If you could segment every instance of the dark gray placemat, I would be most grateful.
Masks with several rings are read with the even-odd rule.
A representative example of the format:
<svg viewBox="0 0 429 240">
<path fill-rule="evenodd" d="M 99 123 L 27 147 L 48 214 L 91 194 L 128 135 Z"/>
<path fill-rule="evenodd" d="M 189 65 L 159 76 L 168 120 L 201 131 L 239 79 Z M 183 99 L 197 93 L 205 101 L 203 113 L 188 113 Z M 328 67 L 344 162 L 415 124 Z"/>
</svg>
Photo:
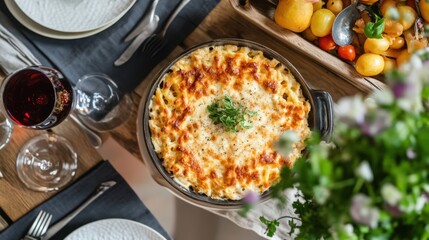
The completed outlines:
<svg viewBox="0 0 429 240">
<path fill-rule="evenodd" d="M 112 26 L 96 35 L 81 39 L 73 40 L 61 40 L 48 38 L 34 33 L 19 24 L 8 11 L 5 5 L 4 1 L 0 1 L 1 10 L 12 20 L 13 24 L 9 24 L 8 27 L 16 27 L 21 33 L 17 37 L 22 39 L 25 44 L 33 51 L 39 51 L 39 53 L 33 53 L 37 56 L 43 55 L 55 67 L 74 83 L 82 76 L 89 73 L 100 72 L 108 75 L 112 77 L 122 91 L 129 92 L 139 85 L 146 75 L 196 28 L 208 13 L 215 7 L 219 0 L 192 0 L 182 11 L 177 17 L 170 27 L 166 37 L 167 39 L 165 46 L 153 59 L 145 56 L 140 51 L 127 63 L 119 67 L 116 67 L 112 64 L 128 45 L 122 41 L 142 17 L 151 1 L 147 0 L 138 0 L 135 4 L 125 16 Z M 179 0 L 160 0 L 155 13 L 160 16 L 159 30 L 175 7 L 179 2 Z M 12 30 L 8 29 L 12 32 L 17 32 L 17 30 Z M 42 63 L 46 63 L 42 58 Z"/>
<path fill-rule="evenodd" d="M 154 229 L 163 235 L 166 239 L 171 239 L 151 213 L 125 181 L 107 160 L 100 163 L 73 184 L 57 194 L 34 209 L 0 233 L 0 239 L 5 240 L 14 240 L 19 239 L 24 236 L 30 227 L 40 210 L 44 210 L 53 214 L 52 224 L 57 222 L 78 206 L 91 195 L 101 182 L 113 180 L 118 183 L 107 191 L 92 203 L 82 212 L 78 215 L 51 239 L 63 239 L 74 230 L 88 223 L 98 220 L 110 218 L 120 218 L 132 220 L 140 222 Z"/>
</svg>

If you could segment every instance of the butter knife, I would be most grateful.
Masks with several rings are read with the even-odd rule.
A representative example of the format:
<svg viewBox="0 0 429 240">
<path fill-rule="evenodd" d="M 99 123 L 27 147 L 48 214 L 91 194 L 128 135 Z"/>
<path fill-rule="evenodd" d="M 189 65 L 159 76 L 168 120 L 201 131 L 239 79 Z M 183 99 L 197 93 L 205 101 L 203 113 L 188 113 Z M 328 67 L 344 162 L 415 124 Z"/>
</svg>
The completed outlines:
<svg viewBox="0 0 429 240">
<path fill-rule="evenodd" d="M 106 181 L 108 182 L 103 182 L 97 189 L 94 194 L 83 203 L 77 208 L 61 220 L 49 228 L 45 235 L 42 238 L 42 240 L 47 240 L 51 238 L 66 225 L 77 215 L 83 210 L 91 203 L 113 186 L 116 185 L 116 181 Z"/>
<path fill-rule="evenodd" d="M 127 48 L 121 55 L 114 63 L 115 66 L 119 66 L 122 65 L 127 62 L 141 45 L 156 29 L 158 25 L 159 21 L 159 17 L 155 14 L 154 18 L 143 32 L 137 35 L 130 45 Z"/>
<path fill-rule="evenodd" d="M 144 31 L 145 31 L 145 29 L 150 23 L 154 21 L 155 14 L 155 10 L 159 0 L 154 0 L 151 5 L 148 13 L 140 23 L 135 27 L 131 33 L 130 32 L 126 38 L 125 38 L 124 42 L 127 42 L 137 36 Z"/>
</svg>

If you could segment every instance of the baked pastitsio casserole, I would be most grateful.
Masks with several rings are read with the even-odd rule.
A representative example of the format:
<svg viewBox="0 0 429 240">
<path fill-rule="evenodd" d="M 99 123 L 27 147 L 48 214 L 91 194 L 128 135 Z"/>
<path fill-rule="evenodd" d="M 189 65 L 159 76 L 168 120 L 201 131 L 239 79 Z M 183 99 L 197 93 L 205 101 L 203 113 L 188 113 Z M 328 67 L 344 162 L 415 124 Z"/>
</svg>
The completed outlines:
<svg viewBox="0 0 429 240">
<path fill-rule="evenodd" d="M 303 96 L 300 85 L 286 67 L 276 59 L 268 59 L 259 51 L 233 45 L 224 45 L 200 48 L 178 60 L 163 77 L 153 96 L 149 105 L 149 124 L 153 146 L 163 165 L 175 181 L 186 188 L 214 199 L 240 200 L 249 190 L 260 194 L 278 181 L 280 170 L 285 165 L 292 165 L 305 147 L 304 141 L 309 135 L 308 116 L 311 106 Z M 235 106 L 248 113 L 242 116 L 246 120 L 230 129 L 211 118 L 209 109 L 226 98 Z M 298 133 L 299 139 L 289 156 L 283 157 L 275 151 L 273 145 L 285 130 L 293 130 Z"/>
</svg>

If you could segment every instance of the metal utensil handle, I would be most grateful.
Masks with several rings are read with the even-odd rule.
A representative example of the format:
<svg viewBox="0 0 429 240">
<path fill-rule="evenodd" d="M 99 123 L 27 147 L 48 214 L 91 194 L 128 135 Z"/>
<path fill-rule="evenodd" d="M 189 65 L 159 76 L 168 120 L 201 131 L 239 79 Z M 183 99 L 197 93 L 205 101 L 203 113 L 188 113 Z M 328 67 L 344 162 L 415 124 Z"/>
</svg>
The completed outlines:
<svg viewBox="0 0 429 240">
<path fill-rule="evenodd" d="M 75 113 L 71 113 L 70 116 L 70 117 L 84 132 L 87 136 L 94 148 L 98 149 L 102 144 L 102 140 L 100 136 L 95 132 L 91 129 L 82 123 L 74 114 Z"/>
<path fill-rule="evenodd" d="M 46 234 L 42 239 L 44 240 L 48 240 L 49 239 L 53 236 L 66 225 L 77 215 L 90 204 L 105 192 L 116 184 L 116 182 L 114 181 L 109 181 L 107 182 L 103 182 L 97 189 L 94 194 L 83 203 L 77 208 L 61 220 L 49 228 L 48 232 Z"/>
<path fill-rule="evenodd" d="M 180 4 L 176 7 L 173 13 L 171 14 L 163 28 L 162 33 L 161 31 L 161 36 L 164 37 L 169 27 L 175 18 L 180 12 L 190 1 L 191 0 L 182 0 Z"/>
<path fill-rule="evenodd" d="M 315 128 L 319 131 L 323 140 L 328 141 L 333 131 L 334 124 L 333 101 L 331 95 L 325 91 L 315 90 L 311 92 L 314 98 L 316 120 L 316 124 Z"/>
<path fill-rule="evenodd" d="M 149 16 L 150 21 L 152 21 L 155 14 L 155 10 L 157 5 L 159 1 L 160 0 L 153 0 L 153 1 L 150 7 L 149 12 L 150 15 Z"/>
</svg>

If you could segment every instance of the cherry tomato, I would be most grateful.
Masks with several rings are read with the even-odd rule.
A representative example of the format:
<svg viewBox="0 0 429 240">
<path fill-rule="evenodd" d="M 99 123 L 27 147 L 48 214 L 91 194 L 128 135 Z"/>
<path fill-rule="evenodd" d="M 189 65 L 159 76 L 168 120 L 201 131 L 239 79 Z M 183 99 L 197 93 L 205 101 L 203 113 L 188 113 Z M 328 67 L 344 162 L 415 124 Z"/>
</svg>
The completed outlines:
<svg viewBox="0 0 429 240">
<path fill-rule="evenodd" d="M 316 2 L 313 2 L 313 12 L 314 12 L 322 8 L 325 3 L 323 2 L 325 1 L 320 0 Z"/>
<path fill-rule="evenodd" d="M 402 48 L 405 44 L 405 39 L 402 37 L 394 37 L 392 41 L 389 48 L 394 49 L 398 49 Z"/>
<path fill-rule="evenodd" d="M 375 76 L 381 73 L 384 69 L 384 58 L 380 55 L 372 53 L 364 53 L 357 59 L 355 69 L 356 67 L 357 72 L 364 76 Z"/>
<path fill-rule="evenodd" d="M 429 2 L 428 2 L 425 0 L 420 0 L 419 5 L 419 7 L 421 14 L 423 18 L 426 22 L 429 22 Z"/>
<path fill-rule="evenodd" d="M 380 8 L 379 8 L 381 13 L 383 17 L 386 17 L 386 14 L 389 8 L 396 8 L 396 3 L 398 3 L 394 0 L 383 0 L 380 4 Z"/>
<path fill-rule="evenodd" d="M 409 29 L 414 26 L 414 23 L 417 17 L 417 13 L 412 7 L 406 6 L 397 6 L 397 8 L 399 12 L 400 17 L 399 18 L 399 22 L 403 27 L 403 29 L 404 31 Z M 422 0 L 424 1 L 426 0 Z"/>
<path fill-rule="evenodd" d="M 337 51 L 338 55 L 341 59 L 352 61 L 356 58 L 356 53 L 355 49 L 353 45 L 348 45 L 346 46 L 342 46 L 338 47 Z"/>
<path fill-rule="evenodd" d="M 333 39 L 331 34 L 328 35 L 324 37 L 321 37 L 318 39 L 319 47 L 324 50 L 326 51 L 330 51 L 335 49 L 336 48 L 336 44 Z"/>
<path fill-rule="evenodd" d="M 326 7 L 328 9 L 333 13 L 336 15 L 338 15 L 338 14 L 343 8 L 343 1 L 341 0 L 328 0 Z"/>
<path fill-rule="evenodd" d="M 335 14 L 330 11 L 329 9 L 323 8 L 314 12 L 311 18 L 311 22 L 310 24 L 311 30 L 315 36 L 319 37 L 323 37 L 326 36 L 331 33 L 332 26 L 335 18 Z"/>
<path fill-rule="evenodd" d="M 385 63 L 384 65 L 383 74 L 385 74 L 393 69 L 397 68 L 396 67 L 396 60 L 394 59 L 389 58 L 385 57 L 384 58 Z"/>
<path fill-rule="evenodd" d="M 385 38 L 384 37 L 379 39 L 377 38 L 367 38 L 364 43 L 364 51 L 367 53 L 372 53 L 381 54 L 386 51 L 387 51 L 390 45 L 389 41 Z"/>
</svg>

